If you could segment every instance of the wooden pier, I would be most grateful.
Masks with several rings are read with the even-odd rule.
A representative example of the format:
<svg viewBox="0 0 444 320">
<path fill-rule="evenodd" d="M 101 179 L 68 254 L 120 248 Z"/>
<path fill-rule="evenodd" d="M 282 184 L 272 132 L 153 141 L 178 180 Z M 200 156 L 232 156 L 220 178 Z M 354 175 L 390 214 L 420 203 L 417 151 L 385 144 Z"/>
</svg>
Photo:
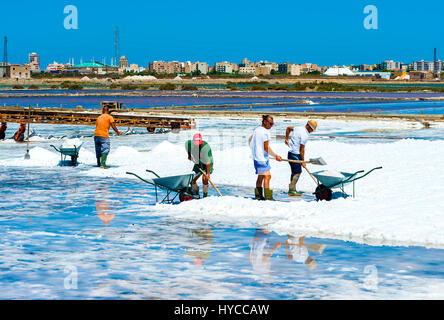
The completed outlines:
<svg viewBox="0 0 444 320">
<path fill-rule="evenodd" d="M 17 123 L 28 123 L 79 125 L 95 125 L 96 120 L 101 114 L 101 110 L 68 109 L 20 107 L 0 107 L 0 122 Z M 126 110 L 113 111 L 112 114 L 118 127 L 145 127 L 148 131 L 153 132 L 156 128 L 173 129 L 179 129 L 186 130 L 195 128 L 195 121 L 193 118 L 174 116 L 154 115 L 150 115 L 139 112 L 130 112 Z"/>
</svg>

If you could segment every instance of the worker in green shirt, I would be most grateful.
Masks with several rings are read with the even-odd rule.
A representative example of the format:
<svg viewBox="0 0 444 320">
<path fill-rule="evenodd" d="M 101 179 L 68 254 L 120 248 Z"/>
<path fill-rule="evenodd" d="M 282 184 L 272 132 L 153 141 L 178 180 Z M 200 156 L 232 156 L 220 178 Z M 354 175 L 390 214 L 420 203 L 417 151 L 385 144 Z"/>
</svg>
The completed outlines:
<svg viewBox="0 0 444 320">
<path fill-rule="evenodd" d="M 192 189 L 199 195 L 199 188 L 197 185 L 197 181 L 202 174 L 203 189 L 203 198 L 207 197 L 208 191 L 210 175 L 213 171 L 213 158 L 211 148 L 207 142 L 203 141 L 201 133 L 196 133 L 191 140 L 186 141 L 185 148 L 188 154 L 188 159 L 194 162 L 193 170 L 197 175 L 192 181 Z M 205 172 L 207 174 L 203 174 L 199 169 Z"/>
</svg>

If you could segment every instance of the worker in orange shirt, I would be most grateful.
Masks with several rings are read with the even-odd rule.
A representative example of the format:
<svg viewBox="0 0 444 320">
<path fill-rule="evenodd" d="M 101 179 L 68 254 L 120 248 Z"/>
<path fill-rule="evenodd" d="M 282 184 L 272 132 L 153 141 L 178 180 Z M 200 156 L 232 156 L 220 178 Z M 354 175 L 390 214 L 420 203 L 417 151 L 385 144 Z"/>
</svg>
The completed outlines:
<svg viewBox="0 0 444 320">
<path fill-rule="evenodd" d="M 109 168 L 106 164 L 107 157 L 110 150 L 110 145 L 109 130 L 111 126 L 118 136 L 122 134 L 117 128 L 114 122 L 114 118 L 109 114 L 109 107 L 105 106 L 102 110 L 102 115 L 97 118 L 96 123 L 96 127 L 94 135 L 94 140 L 96 153 L 97 163 L 98 167 L 105 168 Z"/>
</svg>

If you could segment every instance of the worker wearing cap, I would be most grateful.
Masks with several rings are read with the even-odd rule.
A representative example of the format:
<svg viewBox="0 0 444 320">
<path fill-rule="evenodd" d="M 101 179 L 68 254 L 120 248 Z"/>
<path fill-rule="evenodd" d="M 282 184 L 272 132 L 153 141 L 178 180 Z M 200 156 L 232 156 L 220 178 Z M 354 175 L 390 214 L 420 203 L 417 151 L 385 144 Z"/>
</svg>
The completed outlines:
<svg viewBox="0 0 444 320">
<path fill-rule="evenodd" d="M 198 175 L 192 180 L 192 187 L 195 192 L 199 195 L 199 188 L 197 184 L 197 181 L 201 175 L 202 175 L 203 188 L 203 198 L 207 197 L 209 188 L 208 184 L 210 176 L 213 171 L 213 161 L 212 150 L 207 142 L 203 141 L 201 133 L 195 133 L 192 140 L 187 140 L 185 143 L 185 148 L 187 152 L 188 156 L 188 160 L 193 161 L 194 163 L 193 171 Z M 206 173 L 204 176 L 199 169 L 200 169 Z"/>
<path fill-rule="evenodd" d="M 6 122 L 2 122 L 0 129 L 0 140 L 4 140 L 5 138 L 6 131 L 7 127 L 7 123 Z"/>
<path fill-rule="evenodd" d="M 24 137 L 26 130 L 26 123 L 20 123 L 20 126 L 18 130 L 14 135 L 14 140 L 17 142 L 22 142 L 24 141 Z"/>
<path fill-rule="evenodd" d="M 286 132 L 285 144 L 290 147 L 288 154 L 288 160 L 298 160 L 305 161 L 305 148 L 310 134 L 315 131 L 317 126 L 317 122 L 313 120 L 309 120 L 305 126 L 294 130 L 294 127 L 287 127 Z M 291 196 L 299 196 L 303 194 L 296 191 L 296 185 L 299 178 L 302 172 L 302 167 L 305 168 L 306 164 L 302 163 L 303 164 L 289 162 L 291 169 L 291 174 L 288 194 Z"/>
<path fill-rule="evenodd" d="M 102 115 L 97 118 L 96 123 L 96 127 L 94 135 L 94 139 L 95 147 L 97 162 L 98 167 L 105 168 L 109 168 L 106 164 L 107 157 L 110 150 L 110 145 L 109 130 L 111 126 L 118 136 L 122 134 L 117 128 L 114 122 L 114 118 L 109 114 L 109 107 L 104 106 L 102 110 Z"/>
</svg>

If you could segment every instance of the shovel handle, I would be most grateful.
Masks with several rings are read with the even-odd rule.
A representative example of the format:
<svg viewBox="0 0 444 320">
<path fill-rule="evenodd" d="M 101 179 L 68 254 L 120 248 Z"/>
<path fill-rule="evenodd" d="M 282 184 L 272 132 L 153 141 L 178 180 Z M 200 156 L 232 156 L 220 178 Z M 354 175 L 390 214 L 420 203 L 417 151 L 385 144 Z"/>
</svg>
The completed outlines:
<svg viewBox="0 0 444 320">
<path fill-rule="evenodd" d="M 211 179 L 208 178 L 209 181 L 215 190 L 218 192 L 219 196 L 223 196 L 222 195 L 218 189 L 211 180 Z M 202 174 L 206 175 L 206 174 L 201 168 L 197 168 L 202 172 Z"/>
<path fill-rule="evenodd" d="M 286 159 L 282 159 L 282 161 L 290 162 L 294 163 L 298 163 L 302 164 L 303 163 L 310 163 L 310 161 L 294 160 Z"/>
</svg>

